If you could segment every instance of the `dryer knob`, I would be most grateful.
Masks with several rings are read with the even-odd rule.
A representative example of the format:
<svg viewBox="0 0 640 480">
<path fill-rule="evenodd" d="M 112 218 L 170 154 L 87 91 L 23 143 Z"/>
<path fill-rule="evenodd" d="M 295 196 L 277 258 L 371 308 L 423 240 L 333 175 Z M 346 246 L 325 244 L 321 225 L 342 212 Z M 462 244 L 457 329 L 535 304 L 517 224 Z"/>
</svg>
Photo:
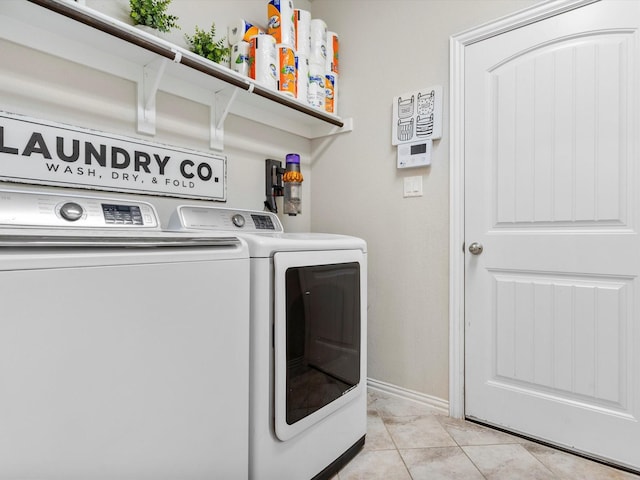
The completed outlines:
<svg viewBox="0 0 640 480">
<path fill-rule="evenodd" d="M 84 212 L 82 207 L 78 204 L 73 202 L 68 202 L 61 206 L 60 210 L 60 214 L 65 220 L 72 221 L 76 221 L 81 218 Z"/>
<path fill-rule="evenodd" d="M 245 217 L 240 214 L 236 214 L 232 216 L 232 221 L 235 226 L 239 228 L 240 228 L 244 227 L 245 223 Z"/>
</svg>

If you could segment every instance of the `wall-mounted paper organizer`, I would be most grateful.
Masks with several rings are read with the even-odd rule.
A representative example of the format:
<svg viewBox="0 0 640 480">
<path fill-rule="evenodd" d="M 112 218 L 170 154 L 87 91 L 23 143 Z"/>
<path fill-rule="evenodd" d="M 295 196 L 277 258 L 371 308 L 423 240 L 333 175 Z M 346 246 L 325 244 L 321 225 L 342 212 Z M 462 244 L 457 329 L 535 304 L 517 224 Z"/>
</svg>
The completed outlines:
<svg viewBox="0 0 640 480">
<path fill-rule="evenodd" d="M 394 97 L 393 104 L 392 135 L 392 145 L 412 144 L 398 149 L 398 159 L 397 164 L 398 168 L 405 168 L 425 166 L 430 164 L 431 142 L 442 137 L 442 86 L 434 86 Z"/>
<path fill-rule="evenodd" d="M 434 86 L 395 97 L 393 103 L 392 146 L 404 143 L 410 143 L 426 139 L 434 140 L 441 138 L 442 132 L 442 86 Z"/>
</svg>

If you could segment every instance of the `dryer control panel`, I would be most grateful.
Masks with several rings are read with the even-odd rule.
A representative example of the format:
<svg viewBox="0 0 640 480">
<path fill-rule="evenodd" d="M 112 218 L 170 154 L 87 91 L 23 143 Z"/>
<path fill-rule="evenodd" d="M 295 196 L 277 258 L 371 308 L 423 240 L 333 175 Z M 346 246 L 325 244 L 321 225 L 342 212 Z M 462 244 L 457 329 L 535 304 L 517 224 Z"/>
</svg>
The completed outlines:
<svg viewBox="0 0 640 480">
<path fill-rule="evenodd" d="M 71 195 L 61 195 L 50 193 L 0 190 L 0 226 L 11 227 L 45 227 L 108 228 L 138 228 L 159 229 L 158 215 L 152 205 L 145 202 L 96 197 L 87 197 Z"/>
<path fill-rule="evenodd" d="M 173 230 L 205 230 L 240 231 L 248 233 L 280 233 L 284 231 L 283 227 L 277 215 L 267 212 L 222 208 L 202 207 L 189 205 L 179 207 L 173 215 L 168 226 Z"/>
</svg>

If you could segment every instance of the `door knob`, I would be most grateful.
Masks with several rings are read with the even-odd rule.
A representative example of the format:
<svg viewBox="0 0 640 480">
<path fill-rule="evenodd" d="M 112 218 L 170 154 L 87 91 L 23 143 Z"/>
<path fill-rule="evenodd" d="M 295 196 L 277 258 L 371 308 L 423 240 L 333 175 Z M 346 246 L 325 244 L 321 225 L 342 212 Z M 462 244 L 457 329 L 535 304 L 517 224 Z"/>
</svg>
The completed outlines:
<svg viewBox="0 0 640 480">
<path fill-rule="evenodd" d="M 478 255 L 482 253 L 483 249 L 482 245 L 476 242 L 473 242 L 473 243 L 469 245 L 469 252 L 474 255 Z"/>
</svg>

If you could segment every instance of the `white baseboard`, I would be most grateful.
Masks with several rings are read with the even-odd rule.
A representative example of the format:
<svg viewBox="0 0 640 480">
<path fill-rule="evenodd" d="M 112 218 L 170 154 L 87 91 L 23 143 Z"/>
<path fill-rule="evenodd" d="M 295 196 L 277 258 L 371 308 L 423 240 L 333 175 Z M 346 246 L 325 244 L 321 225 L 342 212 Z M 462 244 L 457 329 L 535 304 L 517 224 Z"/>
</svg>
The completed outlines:
<svg viewBox="0 0 640 480">
<path fill-rule="evenodd" d="M 407 400 L 413 401 L 430 407 L 446 415 L 449 415 L 449 402 L 443 399 L 418 392 L 377 380 L 371 378 L 367 378 L 367 385 L 369 389 L 398 397 Z"/>
</svg>

